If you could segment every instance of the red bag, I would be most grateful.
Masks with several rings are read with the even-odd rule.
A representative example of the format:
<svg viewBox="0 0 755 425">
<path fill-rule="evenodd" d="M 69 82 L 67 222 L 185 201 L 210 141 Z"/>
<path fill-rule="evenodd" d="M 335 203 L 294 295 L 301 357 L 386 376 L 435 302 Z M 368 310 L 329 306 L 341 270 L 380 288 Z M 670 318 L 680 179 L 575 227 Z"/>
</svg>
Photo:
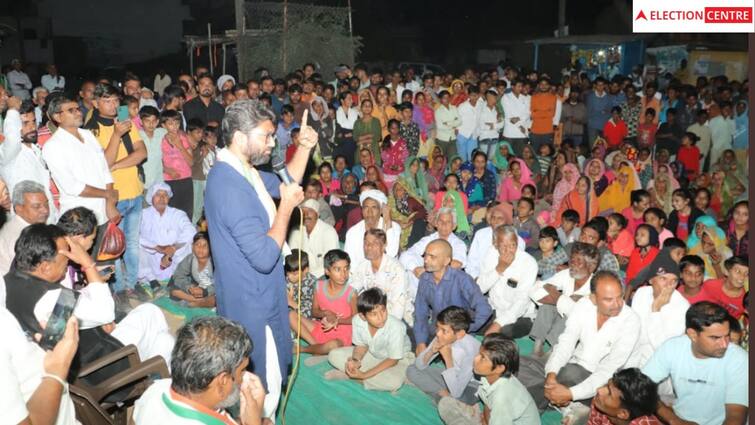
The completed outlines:
<svg viewBox="0 0 755 425">
<path fill-rule="evenodd" d="M 114 222 L 110 221 L 103 236 L 102 241 L 97 257 L 97 261 L 105 261 L 114 259 L 120 257 L 125 250 L 125 245 L 126 245 L 124 232 Z"/>
</svg>

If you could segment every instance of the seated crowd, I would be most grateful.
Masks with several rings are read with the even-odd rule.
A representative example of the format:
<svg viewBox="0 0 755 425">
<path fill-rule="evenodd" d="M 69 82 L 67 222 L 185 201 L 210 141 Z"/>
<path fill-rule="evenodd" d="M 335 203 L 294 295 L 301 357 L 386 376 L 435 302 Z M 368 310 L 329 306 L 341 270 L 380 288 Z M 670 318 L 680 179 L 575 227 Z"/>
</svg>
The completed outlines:
<svg viewBox="0 0 755 425">
<path fill-rule="evenodd" d="M 277 116 L 273 162 L 292 158 L 305 109 L 319 138 L 304 181 L 305 197 L 289 229 L 281 288 L 286 287 L 294 352 L 309 353 L 303 367 L 329 362 L 323 379 L 358 381 L 366 390 L 393 391 L 410 384 L 429 396 L 445 424 L 538 424 L 545 410 L 557 409 L 566 424 L 745 424 L 748 408 L 748 300 L 749 296 L 746 85 L 719 76 L 690 86 L 674 79 L 642 82 L 630 77 L 590 78 L 575 71 L 556 78 L 508 67 L 455 76 L 391 72 L 339 66 L 334 81 L 325 81 L 311 63 L 278 80 L 264 74 L 244 84 L 225 74 L 216 81 L 201 67 L 156 95 L 129 73 L 121 91 L 106 78 L 83 83 L 77 97 L 56 90 L 35 104 L 1 90 L 0 202 L 8 217 L 0 229 L 0 334 L 2 381 L 2 405 L 13 423 L 76 423 L 66 382 L 84 365 L 133 343 L 142 361 L 160 355 L 170 368 L 172 378 L 154 382 L 134 405 L 135 424 L 188 423 L 186 418 L 215 423 L 261 424 L 265 391 L 258 377 L 247 371 L 253 342 L 239 324 L 220 317 L 201 317 L 172 332 L 156 300 L 209 316 L 215 303 L 211 238 L 203 211 L 206 177 L 221 149 L 224 108 L 237 100 L 254 99 Z M 47 355 L 37 342 L 64 291 L 75 291 L 77 302 L 62 339 Z M 116 223 L 123 236 L 123 253 L 114 259 L 105 255 Z M 128 366 L 116 363 L 83 379 L 95 386 Z M 519 346 L 531 340 L 532 355 L 520 356 Z"/>
</svg>

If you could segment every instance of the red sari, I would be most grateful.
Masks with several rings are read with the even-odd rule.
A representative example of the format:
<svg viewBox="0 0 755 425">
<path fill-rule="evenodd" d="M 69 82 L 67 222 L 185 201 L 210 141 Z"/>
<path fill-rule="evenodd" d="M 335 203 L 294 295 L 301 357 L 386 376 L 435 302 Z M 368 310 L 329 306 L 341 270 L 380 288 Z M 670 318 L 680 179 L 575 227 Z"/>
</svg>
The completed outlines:
<svg viewBox="0 0 755 425">
<path fill-rule="evenodd" d="M 649 266 L 658 254 L 660 249 L 652 245 L 644 256 L 640 252 L 640 248 L 636 247 L 629 258 L 629 262 L 626 271 L 626 282 L 631 282 L 637 275 L 640 271 Z"/>
</svg>

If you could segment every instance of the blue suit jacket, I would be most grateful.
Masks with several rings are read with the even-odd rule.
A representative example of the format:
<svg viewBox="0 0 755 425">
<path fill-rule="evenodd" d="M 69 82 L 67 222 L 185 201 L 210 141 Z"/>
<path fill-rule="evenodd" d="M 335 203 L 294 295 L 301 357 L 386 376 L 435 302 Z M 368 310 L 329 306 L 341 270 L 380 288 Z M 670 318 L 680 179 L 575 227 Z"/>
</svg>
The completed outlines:
<svg viewBox="0 0 755 425">
<path fill-rule="evenodd" d="M 215 267 L 217 310 L 220 315 L 239 322 L 244 326 L 253 342 L 252 360 L 253 370 L 267 387 L 265 357 L 265 326 L 270 326 L 274 337 L 281 372 L 284 382 L 291 359 L 291 350 L 285 280 L 280 246 L 266 234 L 270 228 L 268 216 L 256 192 L 244 177 L 229 165 L 219 161 L 212 168 L 207 178 L 205 202 L 205 212 L 208 224 L 213 262 Z M 279 197 L 280 178 L 271 173 L 259 172 L 270 195 L 275 198 Z"/>
</svg>

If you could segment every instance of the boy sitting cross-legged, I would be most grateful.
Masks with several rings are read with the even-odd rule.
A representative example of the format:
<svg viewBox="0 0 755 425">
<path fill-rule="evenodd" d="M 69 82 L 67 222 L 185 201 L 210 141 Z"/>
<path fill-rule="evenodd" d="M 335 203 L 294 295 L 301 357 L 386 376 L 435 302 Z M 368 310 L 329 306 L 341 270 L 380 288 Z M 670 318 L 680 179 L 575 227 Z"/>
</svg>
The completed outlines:
<svg viewBox="0 0 755 425">
<path fill-rule="evenodd" d="M 356 346 L 338 348 L 331 351 L 328 356 L 328 362 L 337 369 L 329 371 L 325 374 L 325 379 L 352 379 L 362 382 L 365 388 L 370 390 L 394 391 L 400 388 L 406 378 L 406 370 L 414 360 L 414 354 L 403 321 L 387 314 L 387 296 L 380 288 L 370 288 L 361 293 L 357 299 L 357 315 L 352 318 L 352 343 Z"/>
</svg>

